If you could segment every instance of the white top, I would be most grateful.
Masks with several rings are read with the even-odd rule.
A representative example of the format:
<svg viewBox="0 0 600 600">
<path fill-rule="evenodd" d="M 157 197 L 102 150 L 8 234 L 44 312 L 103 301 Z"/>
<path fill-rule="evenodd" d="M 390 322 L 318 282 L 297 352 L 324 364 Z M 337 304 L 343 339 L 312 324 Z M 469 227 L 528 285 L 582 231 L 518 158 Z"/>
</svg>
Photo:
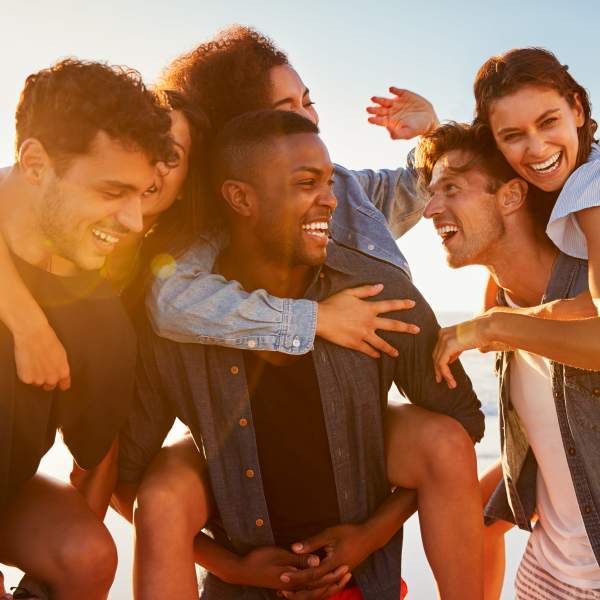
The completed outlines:
<svg viewBox="0 0 600 600">
<path fill-rule="evenodd" d="M 576 258 L 588 260 L 588 251 L 585 237 L 576 218 L 576 213 L 583 209 L 600 206 L 600 146 L 592 144 L 591 151 L 586 163 L 574 171 L 567 180 L 559 195 L 549 220 L 546 231 L 547 235 L 562 252 Z"/>
<path fill-rule="evenodd" d="M 584 526 L 567 462 L 553 397 L 549 360 L 534 354 L 517 350 L 510 364 L 510 398 L 528 438 L 538 464 L 536 510 L 539 518 L 531 536 L 532 550 L 541 567 L 562 582 L 581 588 L 600 588 L 600 570 Z M 509 306 L 516 306 L 505 293 Z"/>
</svg>

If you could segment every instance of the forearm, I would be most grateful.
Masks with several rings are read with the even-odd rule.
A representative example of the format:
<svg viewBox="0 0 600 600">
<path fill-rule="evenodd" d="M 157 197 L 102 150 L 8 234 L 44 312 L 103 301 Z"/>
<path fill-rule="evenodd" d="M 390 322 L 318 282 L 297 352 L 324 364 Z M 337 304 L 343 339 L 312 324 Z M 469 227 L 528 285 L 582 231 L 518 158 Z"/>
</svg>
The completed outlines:
<svg viewBox="0 0 600 600">
<path fill-rule="evenodd" d="M 591 295 L 589 291 L 585 291 L 574 298 L 562 299 L 553 301 L 537 306 L 524 308 L 510 309 L 505 312 L 509 312 L 513 311 L 517 314 L 522 314 L 537 317 L 544 319 L 568 321 L 573 320 L 584 319 L 598 316 L 598 312 Z"/>
<path fill-rule="evenodd" d="M 491 315 L 486 324 L 485 338 L 491 343 L 495 342 L 543 356 L 557 362 L 584 369 L 600 370 L 600 317 L 568 321 L 547 320 L 519 314 L 498 312 Z"/>
<path fill-rule="evenodd" d="M 402 488 L 396 488 L 396 490 L 387 498 L 384 501 L 363 525 L 367 534 L 368 544 L 370 554 L 386 545 L 389 541 L 399 530 L 413 513 L 417 510 L 417 495 L 416 491 Z"/>
<path fill-rule="evenodd" d="M 201 532 L 196 536 L 194 544 L 194 552 L 195 562 L 226 583 L 244 585 L 241 566 L 240 556 L 222 546 L 205 533 Z"/>
<path fill-rule="evenodd" d="M 15 266 L 3 237 L 0 234 L 0 272 L 3 283 L 0 299 L 0 319 L 7 327 L 15 337 L 27 335 L 33 331 L 47 325 L 46 316 L 24 283 Z"/>
</svg>

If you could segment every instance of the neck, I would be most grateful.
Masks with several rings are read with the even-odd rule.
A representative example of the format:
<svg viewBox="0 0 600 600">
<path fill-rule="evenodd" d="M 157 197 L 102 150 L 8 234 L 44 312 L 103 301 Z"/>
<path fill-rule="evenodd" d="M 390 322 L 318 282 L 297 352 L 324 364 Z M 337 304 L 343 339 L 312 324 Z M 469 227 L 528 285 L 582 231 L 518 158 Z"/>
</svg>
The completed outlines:
<svg viewBox="0 0 600 600">
<path fill-rule="evenodd" d="M 23 180 L 16 167 L 0 173 L 0 232 L 11 251 L 27 262 L 49 270 L 52 263 L 56 263 L 64 267 L 64 259 L 54 256 L 51 248 L 46 241 L 39 223 L 38 206 L 36 202 L 36 190 L 32 190 Z"/>
<path fill-rule="evenodd" d="M 513 301 L 521 306 L 533 306 L 540 303 L 548 283 L 558 251 L 543 232 L 539 232 L 533 224 L 529 223 L 527 227 L 520 226 L 512 231 L 507 231 L 503 239 L 494 249 L 494 253 L 485 263 L 493 278 L 499 286 L 507 291 Z"/>
<path fill-rule="evenodd" d="M 249 292 L 259 289 L 265 289 L 269 294 L 281 297 L 301 298 L 309 284 L 313 269 L 308 266 L 292 266 L 280 257 L 275 257 L 270 254 L 252 237 L 243 233 L 239 235 L 237 231 L 232 233 L 232 242 L 220 256 L 219 261 L 220 270 L 224 277 L 240 282 L 244 289 Z"/>
</svg>

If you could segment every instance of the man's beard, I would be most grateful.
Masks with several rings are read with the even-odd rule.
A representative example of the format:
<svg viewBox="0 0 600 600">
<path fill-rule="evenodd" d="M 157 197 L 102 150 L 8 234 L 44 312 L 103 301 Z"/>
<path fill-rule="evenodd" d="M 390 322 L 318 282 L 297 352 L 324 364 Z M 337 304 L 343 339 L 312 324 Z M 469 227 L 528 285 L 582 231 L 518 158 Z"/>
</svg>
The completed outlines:
<svg viewBox="0 0 600 600">
<path fill-rule="evenodd" d="M 504 224 L 495 211 L 489 211 L 489 219 L 482 219 L 483 224 L 479 230 L 475 233 L 470 234 L 469 239 L 452 252 L 447 252 L 447 262 L 450 267 L 455 269 L 474 264 L 487 264 L 487 258 L 494 249 L 494 248 L 505 232 L 505 228 Z"/>
</svg>

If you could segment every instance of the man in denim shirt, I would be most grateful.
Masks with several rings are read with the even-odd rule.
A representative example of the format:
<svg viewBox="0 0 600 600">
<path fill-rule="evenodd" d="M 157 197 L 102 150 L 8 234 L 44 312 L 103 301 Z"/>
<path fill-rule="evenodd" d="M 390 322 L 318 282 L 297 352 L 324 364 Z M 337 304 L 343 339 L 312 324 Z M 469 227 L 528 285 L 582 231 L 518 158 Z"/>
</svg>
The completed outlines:
<svg viewBox="0 0 600 600">
<path fill-rule="evenodd" d="M 458 363 L 453 371 L 462 384 L 454 391 L 436 383 L 429 356 L 439 328 L 430 309 L 402 270 L 327 240 L 327 228 L 336 203 L 331 187 L 332 165 L 313 123 L 289 112 L 271 111 L 239 117 L 225 128 L 214 151 L 217 188 L 225 198 L 232 235 L 231 245 L 219 257 L 219 271 L 239 279 L 248 289 L 263 287 L 317 300 L 339 290 L 381 277 L 390 296 L 401 292 L 417 301 L 412 315 L 421 328 L 420 336 L 389 335 L 402 348 L 399 357 L 376 361 L 361 353 L 318 340 L 302 369 L 306 379 L 315 381 L 286 418 L 265 431 L 259 427 L 270 415 L 259 414 L 251 364 L 255 361 L 238 350 L 195 344 L 177 344 L 156 336 L 148 326 L 141 332 L 138 400 L 121 440 L 121 483 L 138 481 L 161 444 L 176 415 L 188 425 L 197 444 L 205 452 L 220 525 L 215 531 L 218 543 L 215 552 L 249 556 L 262 546 L 284 545 L 282 530 L 290 520 L 304 524 L 314 510 L 319 514 L 319 525 L 328 529 L 368 521 L 389 496 L 383 440 L 383 416 L 392 382 L 415 404 L 456 418 L 475 441 L 483 434 L 483 417 L 469 381 Z M 353 544 L 362 556 L 352 567 L 354 579 L 365 599 L 397 600 L 400 595 L 401 522 L 399 518 L 374 545 Z M 477 509 L 478 490 L 462 491 L 456 516 L 443 525 L 456 528 L 455 563 L 474 564 L 473 573 L 460 573 L 460 584 L 445 589 L 444 598 L 479 598 L 477 530 L 481 522 Z M 284 491 L 274 488 L 271 465 L 286 448 L 286 438 L 293 438 L 316 400 L 318 410 L 311 422 L 310 442 L 299 440 L 289 457 L 290 469 L 310 493 L 306 507 L 286 515 L 275 502 Z M 226 572 L 215 566 L 206 581 L 205 595 L 211 598 L 272 598 L 264 584 L 248 583 L 238 567 Z M 451 487 L 462 488 L 466 469 L 475 472 L 456 447 L 456 454 L 444 457 L 451 470 L 451 461 L 463 464 L 452 476 Z M 412 447 L 396 458 L 398 464 L 420 461 L 424 448 Z M 270 401 L 275 412 L 296 390 L 279 388 Z M 325 516 L 319 505 L 333 493 L 330 513 Z M 288 361 L 276 370 L 291 369 L 301 361 Z M 325 441 L 325 450 L 317 457 L 310 454 Z M 458 521 L 473 524 L 473 531 L 457 527 Z M 431 445 L 443 448 L 446 441 L 437 436 Z M 445 514 L 437 505 L 439 494 L 432 503 L 435 513 Z M 311 457 L 310 470 L 303 466 L 303 456 Z M 462 557 L 463 544 L 471 549 Z M 391 497 L 402 500 L 401 490 Z M 278 433 L 279 442 L 267 439 Z M 470 441 L 459 426 L 461 438 Z M 262 452 L 266 442 L 271 452 Z"/>
<path fill-rule="evenodd" d="M 420 148 L 424 180 L 431 196 L 424 215 L 432 220 L 444 244 L 450 266 L 459 267 L 470 264 L 485 264 L 500 288 L 499 304 L 513 308 L 496 310 L 476 319 L 441 331 L 434 357 L 439 378 L 456 385 L 447 365 L 467 348 L 503 348 L 497 362 L 500 379 L 500 418 L 503 485 L 496 490 L 486 510 L 488 516 L 508 520 L 529 531 L 534 510 L 539 517 L 516 577 L 517 598 L 600 598 L 600 486 L 599 469 L 600 453 L 598 399 L 600 395 L 600 374 L 567 366 L 593 368 L 598 350 L 583 344 L 576 331 L 585 322 L 553 321 L 527 316 L 524 308 L 544 304 L 535 310 L 541 315 L 563 299 L 573 298 L 587 289 L 587 262 L 561 254 L 543 233 L 543 223 L 536 222 L 532 200 L 527 200 L 527 184 L 516 176 L 497 149 L 487 130 L 450 123 L 425 138 Z M 589 317 L 594 314 L 590 302 Z"/>
</svg>

